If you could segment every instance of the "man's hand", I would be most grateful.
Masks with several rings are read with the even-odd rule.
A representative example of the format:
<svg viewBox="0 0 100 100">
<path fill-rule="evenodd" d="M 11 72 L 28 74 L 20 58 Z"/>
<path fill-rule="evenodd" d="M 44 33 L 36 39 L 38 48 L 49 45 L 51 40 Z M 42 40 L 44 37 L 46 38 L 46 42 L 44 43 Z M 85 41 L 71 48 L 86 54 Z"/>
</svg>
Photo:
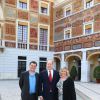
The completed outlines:
<svg viewBox="0 0 100 100">
<path fill-rule="evenodd" d="M 38 97 L 41 99 L 39 100 L 44 100 L 42 96 Z"/>
</svg>

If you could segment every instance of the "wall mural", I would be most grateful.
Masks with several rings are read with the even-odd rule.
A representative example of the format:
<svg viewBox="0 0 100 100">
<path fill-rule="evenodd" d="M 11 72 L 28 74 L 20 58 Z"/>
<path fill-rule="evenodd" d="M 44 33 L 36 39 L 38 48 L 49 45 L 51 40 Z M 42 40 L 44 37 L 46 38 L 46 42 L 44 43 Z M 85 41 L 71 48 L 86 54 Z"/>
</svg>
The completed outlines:
<svg viewBox="0 0 100 100">
<path fill-rule="evenodd" d="M 6 19 L 7 17 L 16 19 L 16 9 L 10 8 L 12 7 L 5 7 L 5 15 Z"/>
<path fill-rule="evenodd" d="M 99 32 L 100 30 L 100 11 L 96 9 L 100 9 L 100 5 L 96 5 L 98 6 L 91 8 L 93 9 L 88 9 L 83 12 L 80 12 L 76 14 L 62 19 L 57 21 L 54 23 L 55 27 L 55 31 L 54 29 L 55 33 L 55 36 L 57 36 L 53 38 L 56 39 L 54 41 L 60 40 L 63 38 L 59 38 L 59 36 L 64 37 L 60 35 L 64 35 L 64 28 L 72 27 L 72 36 L 79 36 L 83 34 L 83 24 L 84 22 L 88 22 L 94 20 L 94 30 L 95 32 Z"/>
<path fill-rule="evenodd" d="M 23 19 L 29 20 L 27 19 L 29 19 L 29 15 L 28 12 L 23 11 L 19 10 L 18 11 L 18 18 Z"/>
<path fill-rule="evenodd" d="M 49 24 L 49 17 L 41 16 L 39 18 L 39 22 L 47 24 Z"/>
<path fill-rule="evenodd" d="M 31 8 L 32 10 L 38 12 L 38 0 L 30 0 Z"/>
<path fill-rule="evenodd" d="M 37 29 L 33 28 L 31 28 L 30 31 L 30 37 L 33 38 L 37 38 Z"/>
<path fill-rule="evenodd" d="M 38 16 L 36 16 L 30 15 L 30 22 L 33 23 L 37 23 L 38 21 Z"/>
</svg>

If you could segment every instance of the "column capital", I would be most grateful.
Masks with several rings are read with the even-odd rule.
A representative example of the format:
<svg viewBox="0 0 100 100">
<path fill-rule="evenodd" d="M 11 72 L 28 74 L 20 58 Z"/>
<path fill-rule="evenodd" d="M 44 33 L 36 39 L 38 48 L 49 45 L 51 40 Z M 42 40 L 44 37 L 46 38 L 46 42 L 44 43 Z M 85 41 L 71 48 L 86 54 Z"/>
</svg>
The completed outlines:
<svg viewBox="0 0 100 100">
<path fill-rule="evenodd" d="M 63 55 L 66 53 L 62 52 L 60 53 Z"/>
<path fill-rule="evenodd" d="M 87 58 L 86 54 L 86 50 L 83 50 L 82 53 L 82 60 L 87 61 L 87 59 L 86 56 Z"/>
</svg>

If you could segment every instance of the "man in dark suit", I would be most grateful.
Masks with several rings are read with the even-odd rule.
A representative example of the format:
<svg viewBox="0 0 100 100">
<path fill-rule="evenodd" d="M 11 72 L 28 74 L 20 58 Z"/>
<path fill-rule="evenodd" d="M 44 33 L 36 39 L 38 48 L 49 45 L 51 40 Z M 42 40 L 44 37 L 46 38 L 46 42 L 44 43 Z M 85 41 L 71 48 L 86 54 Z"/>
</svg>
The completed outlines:
<svg viewBox="0 0 100 100">
<path fill-rule="evenodd" d="M 55 70 L 53 70 L 53 61 L 52 60 L 48 60 L 47 63 L 47 68 L 46 66 L 47 69 L 45 71 L 41 72 L 39 76 L 40 76 L 39 90 L 40 100 L 58 100 L 58 90 L 56 86 L 56 85 L 59 80 L 59 73 Z"/>
<path fill-rule="evenodd" d="M 37 64 L 35 61 L 31 61 L 33 62 L 30 62 L 29 67 L 29 71 L 24 72 L 22 73 L 19 81 L 19 85 L 21 90 L 21 96 L 22 100 L 38 100 L 38 92 L 39 88 L 38 90 L 39 85 L 38 87 L 39 81 L 39 77 L 38 73 L 35 72 L 35 71 Z"/>
</svg>

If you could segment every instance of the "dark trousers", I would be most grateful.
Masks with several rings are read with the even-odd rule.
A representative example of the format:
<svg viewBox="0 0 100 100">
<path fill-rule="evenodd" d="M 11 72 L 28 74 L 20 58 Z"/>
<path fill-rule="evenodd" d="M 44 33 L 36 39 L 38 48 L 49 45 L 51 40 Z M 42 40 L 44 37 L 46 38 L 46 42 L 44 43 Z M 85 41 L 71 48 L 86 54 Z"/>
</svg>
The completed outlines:
<svg viewBox="0 0 100 100">
<path fill-rule="evenodd" d="M 48 96 L 43 99 L 45 100 L 55 100 L 52 93 L 50 93 L 47 95 Z"/>
<path fill-rule="evenodd" d="M 37 100 L 36 94 L 30 94 L 29 96 L 29 100 Z"/>
<path fill-rule="evenodd" d="M 22 96 L 22 100 L 38 100 L 38 96 L 37 98 L 36 94 L 30 94 L 26 96 Z"/>
</svg>

